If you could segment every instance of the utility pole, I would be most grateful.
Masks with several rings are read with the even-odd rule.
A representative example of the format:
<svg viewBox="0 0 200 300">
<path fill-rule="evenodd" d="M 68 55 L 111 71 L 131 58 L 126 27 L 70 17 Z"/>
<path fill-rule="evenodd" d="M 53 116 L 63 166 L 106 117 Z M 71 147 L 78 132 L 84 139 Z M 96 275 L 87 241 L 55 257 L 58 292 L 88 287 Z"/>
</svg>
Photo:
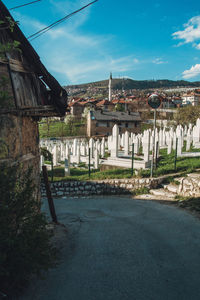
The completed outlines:
<svg viewBox="0 0 200 300">
<path fill-rule="evenodd" d="M 148 97 L 148 105 L 152 108 L 154 109 L 154 135 L 152 149 L 152 154 L 151 165 L 151 169 L 150 176 L 153 177 L 154 161 L 155 152 L 156 146 L 155 144 L 156 140 L 155 136 L 156 132 L 156 109 L 161 105 L 162 99 L 157 93 L 154 93 Z"/>
</svg>

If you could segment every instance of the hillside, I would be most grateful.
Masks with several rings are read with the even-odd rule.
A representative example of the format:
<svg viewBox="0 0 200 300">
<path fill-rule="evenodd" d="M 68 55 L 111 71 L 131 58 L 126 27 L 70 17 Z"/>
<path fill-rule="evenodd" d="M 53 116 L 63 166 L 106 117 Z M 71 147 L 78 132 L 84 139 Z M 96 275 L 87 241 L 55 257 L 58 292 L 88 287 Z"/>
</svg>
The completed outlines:
<svg viewBox="0 0 200 300">
<path fill-rule="evenodd" d="M 137 89 L 147 89 L 160 88 L 191 87 L 196 87 L 200 86 L 200 82 L 190 82 L 182 80 L 178 81 L 166 80 L 167 79 L 161 80 L 142 80 L 144 81 L 137 80 L 127 79 L 129 78 L 122 79 L 118 79 L 114 78 L 112 81 L 112 88 L 115 90 L 120 89 L 121 91 L 122 87 L 124 90 Z M 87 90 L 89 87 L 103 89 L 108 87 L 108 80 L 104 80 L 100 81 L 83 84 L 77 85 L 70 85 L 64 87 L 67 89 L 71 88 L 74 89 L 80 88 L 79 89 Z"/>
</svg>

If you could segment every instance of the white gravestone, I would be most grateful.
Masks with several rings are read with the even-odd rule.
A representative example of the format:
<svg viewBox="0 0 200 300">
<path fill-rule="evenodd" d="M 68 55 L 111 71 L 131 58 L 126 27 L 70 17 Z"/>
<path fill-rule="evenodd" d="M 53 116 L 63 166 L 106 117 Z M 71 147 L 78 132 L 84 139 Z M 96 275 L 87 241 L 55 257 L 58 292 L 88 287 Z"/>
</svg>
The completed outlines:
<svg viewBox="0 0 200 300">
<path fill-rule="evenodd" d="M 129 155 L 129 132 L 127 131 L 125 132 L 124 145 L 124 155 L 127 156 Z"/>
</svg>

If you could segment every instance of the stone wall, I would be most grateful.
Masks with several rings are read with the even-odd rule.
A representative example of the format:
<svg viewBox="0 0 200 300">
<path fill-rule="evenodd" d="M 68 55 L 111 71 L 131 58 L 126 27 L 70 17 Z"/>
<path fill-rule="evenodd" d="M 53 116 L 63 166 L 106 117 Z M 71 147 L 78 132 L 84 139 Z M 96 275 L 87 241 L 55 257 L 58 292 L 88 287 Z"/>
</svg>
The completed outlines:
<svg viewBox="0 0 200 300">
<path fill-rule="evenodd" d="M 188 174 L 187 177 L 182 178 L 178 187 L 177 193 L 182 196 L 189 196 L 200 197 L 200 174 L 196 173 L 190 173 L 192 174 Z"/>
<path fill-rule="evenodd" d="M 155 188 L 161 183 L 161 179 L 153 178 L 144 178 L 140 179 L 136 178 L 137 179 L 114 179 L 110 180 L 92 181 L 63 181 L 55 182 L 51 183 L 51 189 L 53 197 L 70 196 L 77 196 L 100 195 L 105 195 L 103 194 L 110 195 L 131 194 L 135 190 L 145 187 L 150 189 Z M 41 188 L 42 196 L 46 196 L 44 185 L 42 184 Z"/>
</svg>

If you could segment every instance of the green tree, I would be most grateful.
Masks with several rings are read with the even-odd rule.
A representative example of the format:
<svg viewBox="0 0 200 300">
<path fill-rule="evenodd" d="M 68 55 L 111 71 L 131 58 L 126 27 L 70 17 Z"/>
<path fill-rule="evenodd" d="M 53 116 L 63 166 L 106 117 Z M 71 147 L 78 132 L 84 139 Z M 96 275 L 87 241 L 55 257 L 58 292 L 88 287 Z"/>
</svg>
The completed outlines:
<svg viewBox="0 0 200 300">
<path fill-rule="evenodd" d="M 34 198 L 34 194 L 35 190 L 32 181 L 32 175 L 30 170 L 24 172 L 20 167 L 7 167 L 6 165 L 0 166 L 0 192 L 1 196 L 0 207 L 0 292 L 9 296 L 25 287 L 33 274 L 40 274 L 42 270 L 46 270 L 55 265 L 56 250 L 51 244 L 51 235 L 47 228 L 47 222 L 45 217 L 40 210 L 40 202 Z"/>
<path fill-rule="evenodd" d="M 74 131 L 74 127 L 76 120 L 74 116 L 72 115 L 67 115 L 64 120 L 64 121 L 67 126 L 68 130 L 68 134 L 71 136 L 72 136 Z"/>
<path fill-rule="evenodd" d="M 194 124 L 196 121 L 200 116 L 200 106 L 195 106 L 189 105 L 184 107 L 178 108 L 177 112 L 174 117 L 174 120 L 178 123 L 176 124 L 186 125 L 190 123 Z"/>
<path fill-rule="evenodd" d="M 0 43 L 0 57 L 5 58 L 5 54 L 6 52 L 10 52 L 14 50 L 21 51 L 19 47 L 20 44 L 21 43 L 15 40 L 14 41 L 5 43 Z M 0 31 L 4 31 L 5 30 L 10 29 L 11 32 L 15 31 L 14 30 L 15 25 L 18 24 L 18 21 L 13 21 L 10 17 L 6 17 L 6 22 L 2 20 L 0 20 Z"/>
<path fill-rule="evenodd" d="M 115 106 L 114 111 L 118 111 L 123 112 L 125 111 L 124 106 L 123 108 L 122 104 L 117 103 Z"/>
</svg>

